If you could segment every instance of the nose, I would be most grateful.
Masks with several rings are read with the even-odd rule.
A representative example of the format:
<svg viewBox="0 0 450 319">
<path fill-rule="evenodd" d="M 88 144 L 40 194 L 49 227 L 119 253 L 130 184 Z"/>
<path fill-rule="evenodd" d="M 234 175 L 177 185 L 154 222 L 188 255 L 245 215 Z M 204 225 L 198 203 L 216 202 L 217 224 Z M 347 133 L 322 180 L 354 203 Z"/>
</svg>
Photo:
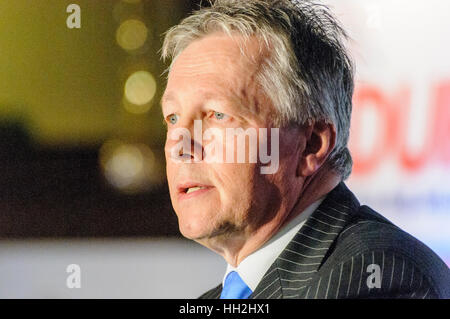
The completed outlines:
<svg viewBox="0 0 450 319">
<path fill-rule="evenodd" d="M 203 160 L 202 130 L 197 127 L 192 128 L 192 125 L 190 130 L 186 127 L 181 127 L 177 128 L 171 132 L 168 132 L 166 142 L 166 152 L 170 157 L 170 159 L 176 162 L 181 163 L 179 162 L 186 163 L 199 162 Z"/>
<path fill-rule="evenodd" d="M 200 162 L 202 159 L 202 145 L 194 140 L 195 139 L 190 139 L 190 142 L 187 143 L 185 147 L 180 147 L 178 151 L 177 158 L 181 160 L 181 161 L 196 162 Z"/>
</svg>

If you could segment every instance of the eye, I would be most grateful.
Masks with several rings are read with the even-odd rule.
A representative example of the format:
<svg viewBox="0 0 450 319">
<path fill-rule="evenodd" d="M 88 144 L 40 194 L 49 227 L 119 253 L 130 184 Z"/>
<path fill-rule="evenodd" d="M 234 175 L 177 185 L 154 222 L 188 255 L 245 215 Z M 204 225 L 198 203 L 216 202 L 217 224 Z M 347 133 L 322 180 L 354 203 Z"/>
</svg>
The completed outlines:
<svg viewBox="0 0 450 319">
<path fill-rule="evenodd" d="M 173 125 L 177 123 L 178 121 L 178 115 L 174 114 L 169 114 L 171 115 L 167 116 L 167 121 Z"/>
<path fill-rule="evenodd" d="M 214 117 L 218 120 L 222 120 L 226 118 L 228 116 L 225 114 L 220 112 L 216 112 L 215 110 L 214 115 Z"/>
</svg>

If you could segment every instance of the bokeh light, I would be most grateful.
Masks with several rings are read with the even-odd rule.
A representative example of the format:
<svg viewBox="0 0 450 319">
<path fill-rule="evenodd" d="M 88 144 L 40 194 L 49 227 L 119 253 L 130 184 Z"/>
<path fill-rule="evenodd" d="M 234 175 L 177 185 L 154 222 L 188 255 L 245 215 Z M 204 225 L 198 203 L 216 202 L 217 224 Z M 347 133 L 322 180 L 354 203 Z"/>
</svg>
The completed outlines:
<svg viewBox="0 0 450 319">
<path fill-rule="evenodd" d="M 100 150 L 100 164 L 106 180 L 115 188 L 126 193 L 135 193 L 147 191 L 153 185 L 158 182 L 159 175 L 156 171 L 157 165 L 154 153 L 149 146 L 142 144 L 130 144 L 124 143 L 118 140 L 112 140 L 105 143 Z"/>
<path fill-rule="evenodd" d="M 147 39 L 148 35 L 148 30 L 146 26 L 142 21 L 135 19 L 129 19 L 123 22 L 122 22 L 118 29 L 117 28 L 116 37 L 117 43 L 124 49 L 128 51 L 136 50 L 143 46 Z"/>
<path fill-rule="evenodd" d="M 148 103 L 154 98 L 156 91 L 156 82 L 153 76 L 149 72 L 145 71 L 138 71 L 129 76 L 125 84 L 125 97 L 129 103 L 139 106 L 144 105 Z M 129 107 L 128 111 L 133 110 L 140 110 L 140 108 L 136 108 Z M 132 112 L 135 113 L 143 113 L 141 112 Z"/>
</svg>

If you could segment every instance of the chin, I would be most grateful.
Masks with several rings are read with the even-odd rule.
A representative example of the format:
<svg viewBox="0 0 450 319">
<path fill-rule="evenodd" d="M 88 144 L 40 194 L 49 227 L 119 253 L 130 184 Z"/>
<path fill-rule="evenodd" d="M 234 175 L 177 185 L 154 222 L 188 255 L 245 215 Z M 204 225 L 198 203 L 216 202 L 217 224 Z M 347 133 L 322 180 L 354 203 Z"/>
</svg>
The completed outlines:
<svg viewBox="0 0 450 319">
<path fill-rule="evenodd" d="M 204 222 L 210 220 L 210 217 L 193 213 L 185 212 L 181 214 L 182 218 L 179 215 L 178 219 L 179 225 L 179 229 L 182 235 L 187 238 L 193 240 L 207 236 L 209 233 L 209 223 Z"/>
<path fill-rule="evenodd" d="M 200 240 L 204 238 L 208 237 L 209 233 L 206 228 L 196 228 L 191 226 L 193 225 L 184 225 L 180 223 L 179 225 L 179 229 L 182 235 L 186 238 L 192 240 Z"/>
</svg>

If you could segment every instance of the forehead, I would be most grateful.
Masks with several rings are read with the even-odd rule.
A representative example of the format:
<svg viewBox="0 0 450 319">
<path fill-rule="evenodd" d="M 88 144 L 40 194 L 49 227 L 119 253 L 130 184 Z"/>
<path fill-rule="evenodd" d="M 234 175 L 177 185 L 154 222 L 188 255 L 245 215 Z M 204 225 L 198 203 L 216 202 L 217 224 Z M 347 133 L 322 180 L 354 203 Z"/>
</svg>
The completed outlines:
<svg viewBox="0 0 450 319">
<path fill-rule="evenodd" d="M 231 37 L 222 33 L 217 33 L 206 36 L 191 43 L 180 53 L 173 63 L 169 75 L 166 89 L 161 102 L 163 110 L 173 105 L 183 105 L 187 106 L 204 105 L 207 100 L 221 102 L 225 105 L 237 107 L 240 113 L 250 115 L 259 118 L 268 118 L 273 109 L 272 103 L 261 88 L 256 79 L 262 64 L 267 57 L 269 50 L 262 45 L 258 38 L 252 37 L 245 39 L 239 36 Z"/>
<path fill-rule="evenodd" d="M 251 63 L 248 56 L 255 56 L 256 43 L 255 39 L 250 39 L 245 42 L 243 38 L 239 36 L 231 37 L 220 33 L 216 33 L 194 41 L 181 52 L 172 65 L 171 75 L 189 76 L 193 73 L 209 73 L 221 68 L 221 71 L 228 69 L 234 69 L 240 67 L 249 67 Z M 241 46 L 246 54 L 241 53 Z"/>
<path fill-rule="evenodd" d="M 239 81 L 241 85 L 245 85 L 245 81 L 258 71 L 261 54 L 259 42 L 256 37 L 252 37 L 246 40 L 239 36 L 235 36 L 231 37 L 222 33 L 215 33 L 194 41 L 185 48 L 176 58 L 172 65 L 168 78 L 167 89 L 173 88 L 179 91 L 187 84 L 206 85 L 214 86 L 233 85 L 237 85 Z"/>
</svg>

